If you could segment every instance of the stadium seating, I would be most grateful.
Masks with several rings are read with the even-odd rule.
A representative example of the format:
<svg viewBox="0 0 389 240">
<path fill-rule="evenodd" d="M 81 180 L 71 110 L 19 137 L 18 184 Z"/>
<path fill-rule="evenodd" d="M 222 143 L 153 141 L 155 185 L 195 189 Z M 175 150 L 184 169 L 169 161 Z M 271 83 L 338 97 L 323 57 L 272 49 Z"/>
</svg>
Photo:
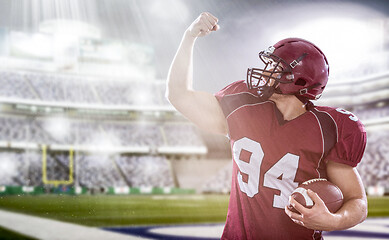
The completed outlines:
<svg viewBox="0 0 389 240">
<path fill-rule="evenodd" d="M 0 83 L 2 87 L 0 91 L 0 98 L 8 98 L 24 100 L 31 100 L 39 102 L 46 102 L 86 104 L 122 105 L 132 106 L 135 105 L 140 106 L 144 105 L 165 106 L 169 104 L 164 97 L 164 82 L 148 81 L 144 82 L 121 79 L 101 79 L 64 74 L 62 75 L 52 73 L 30 72 L 24 72 L 8 70 L 0 70 Z"/>
<path fill-rule="evenodd" d="M 389 131 L 376 131 L 372 132 L 368 132 L 368 140 L 365 154 L 363 158 L 361 163 L 359 164 L 358 169 L 361 175 L 362 179 L 366 186 L 381 186 L 385 188 L 385 189 L 389 189 L 389 181 L 388 183 L 389 175 L 389 136 Z"/>
<path fill-rule="evenodd" d="M 0 154 L 0 170 L 2 174 L 0 174 L 0 185 L 19 186 L 38 186 L 42 185 L 42 164 L 41 155 L 35 152 L 31 152 L 27 151 L 23 152 L 7 151 L 2 151 Z"/>
<path fill-rule="evenodd" d="M 18 72 L 0 71 L 0 83 L 2 87 L 0 89 L 0 97 L 4 97 L 16 99 L 27 99 L 36 100 L 37 96 L 32 92 L 24 77 L 21 73 Z"/>
<path fill-rule="evenodd" d="M 138 187 L 174 187 L 174 183 L 170 165 L 166 158 L 161 156 L 124 156 L 117 157 L 116 162 L 118 166 L 122 171 L 128 185 L 131 187 L 137 186 Z"/>
<path fill-rule="evenodd" d="M 132 187 L 174 187 L 174 183 L 170 166 L 166 158 L 162 156 L 136 156 L 93 154 L 80 153 L 76 155 L 75 164 L 76 171 L 74 175 L 75 179 L 74 185 L 85 187 L 89 189 L 127 186 Z M 0 170 L 2 173 L 0 176 L 0 186 L 42 186 L 42 158 L 39 152 L 16 152 L 4 151 L 0 153 Z M 48 155 L 46 162 L 47 179 L 51 181 L 69 180 L 69 154 L 55 152 Z"/>
<path fill-rule="evenodd" d="M 167 139 L 167 143 L 166 144 L 170 146 L 184 146 L 182 147 L 191 146 L 203 146 L 204 144 L 201 138 L 195 129 L 193 125 L 185 123 L 168 123 L 164 125 L 163 129 Z"/>
<path fill-rule="evenodd" d="M 127 186 L 132 187 L 170 187 L 175 186 L 172 169 L 166 156 L 156 155 L 152 151 L 159 147 L 192 147 L 205 146 L 205 142 L 195 127 L 187 122 L 162 121 L 152 120 L 144 121 L 134 120 L 94 119 L 75 117 L 66 119 L 53 115 L 44 116 L 4 113 L 0 113 L 0 141 L 3 145 L 0 155 L 0 185 L 12 185 L 42 186 L 42 154 L 39 150 L 15 149 L 7 149 L 8 144 L 20 143 L 40 145 L 81 146 L 149 147 L 152 152 L 139 154 L 99 154 L 82 151 L 75 154 L 75 184 L 89 188 L 98 187 L 102 188 Z M 0 70 L 0 99 L 9 99 L 16 102 L 20 100 L 39 103 L 86 104 L 97 104 L 108 106 L 169 106 L 168 101 L 164 98 L 165 86 L 163 82 L 118 81 L 117 79 L 96 79 L 89 77 L 61 74 L 7 70 Z M 368 143 L 364 157 L 358 169 L 366 186 L 382 186 L 389 190 L 389 146 L 389 130 L 368 131 Z M 47 178 L 61 180 L 69 178 L 69 153 L 51 152 L 47 156 Z M 230 162 L 202 186 L 202 191 L 222 193 L 228 192 L 230 188 L 231 167 Z M 381 119 L 389 116 L 389 106 L 352 110 L 363 121 Z M 225 153 L 225 158 L 229 158 L 229 153 Z"/>
<path fill-rule="evenodd" d="M 140 146 L 156 147 L 161 146 L 200 146 L 204 145 L 200 135 L 196 131 L 193 125 L 186 123 L 171 123 L 115 121 L 109 120 L 97 122 L 93 120 L 66 119 L 67 130 L 65 135 L 58 134 L 49 126 L 53 120 L 43 117 L 19 116 L 7 114 L 1 114 L 0 119 L 0 141 L 8 143 L 29 143 L 49 145 L 54 144 L 64 145 L 97 146 L 101 144 L 127 147 Z M 126 186 L 133 187 L 174 187 L 173 175 L 170 165 L 165 156 L 142 155 L 96 154 L 84 152 L 77 152 L 75 156 L 75 163 L 74 184 L 88 189 Z M 33 151 L 3 149 L 0 155 L 0 170 L 2 166 L 7 174 L 0 175 L 0 186 L 4 185 L 17 186 L 42 186 L 42 153 L 37 149 Z M 69 180 L 69 155 L 60 151 L 51 151 L 47 153 L 46 165 L 47 179 L 51 181 Z"/>
<path fill-rule="evenodd" d="M 98 122 L 90 120 L 66 119 L 56 128 L 67 127 L 65 135 L 58 134 L 59 129 L 51 129 L 49 119 L 24 116 L 4 115 L 0 115 L 0 141 L 13 142 L 24 142 L 44 144 L 48 145 L 52 143 L 74 145 L 98 145 L 101 140 L 106 144 L 109 143 L 116 146 L 149 146 L 153 147 L 160 146 L 203 146 L 204 144 L 200 136 L 193 125 L 186 123 L 165 123 L 167 124 L 148 122 L 149 123 L 122 121 L 102 121 Z M 60 121 L 60 118 L 53 120 Z"/>
<path fill-rule="evenodd" d="M 76 157 L 76 162 L 78 169 L 76 180 L 79 182 L 75 183 L 80 186 L 84 186 L 88 188 L 102 187 L 106 187 L 125 186 L 126 184 L 120 173 L 113 162 L 112 156 L 107 155 L 87 155 L 81 154 Z"/>
<path fill-rule="evenodd" d="M 220 169 L 216 175 L 208 180 L 202 187 L 202 192 L 207 193 L 229 193 L 231 189 L 230 182 L 231 184 L 232 169 L 231 162 L 229 162 L 224 168 Z"/>
<path fill-rule="evenodd" d="M 358 110 L 353 111 L 354 114 L 359 117 L 362 121 L 364 120 L 377 119 L 389 116 L 389 105 L 387 106 L 386 106 L 378 108 L 366 108 Z"/>
</svg>

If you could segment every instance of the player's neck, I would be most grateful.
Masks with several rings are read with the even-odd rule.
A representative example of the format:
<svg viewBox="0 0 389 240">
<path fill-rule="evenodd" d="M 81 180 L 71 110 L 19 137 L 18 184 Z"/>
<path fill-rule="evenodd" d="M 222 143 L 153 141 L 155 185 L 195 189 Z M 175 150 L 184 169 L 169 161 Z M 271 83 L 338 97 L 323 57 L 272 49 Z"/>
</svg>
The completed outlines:
<svg viewBox="0 0 389 240">
<path fill-rule="evenodd" d="M 294 119 L 303 114 L 307 111 L 304 104 L 296 97 L 292 95 L 287 95 L 273 94 L 269 99 L 275 102 L 277 107 L 282 114 L 285 120 L 289 121 Z"/>
</svg>

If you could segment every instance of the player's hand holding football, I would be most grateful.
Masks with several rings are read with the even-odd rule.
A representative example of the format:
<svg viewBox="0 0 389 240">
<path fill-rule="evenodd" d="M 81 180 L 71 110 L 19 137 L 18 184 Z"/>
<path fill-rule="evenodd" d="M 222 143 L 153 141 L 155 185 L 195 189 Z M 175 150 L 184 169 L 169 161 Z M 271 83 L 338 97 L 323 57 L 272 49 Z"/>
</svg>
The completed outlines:
<svg viewBox="0 0 389 240">
<path fill-rule="evenodd" d="M 218 24 L 218 19 L 214 16 L 211 14 L 207 12 L 203 12 L 189 27 L 186 32 L 191 36 L 195 38 L 200 37 L 207 35 L 213 31 L 217 31 L 220 28 Z"/>
<path fill-rule="evenodd" d="M 290 211 L 287 206 L 285 209 L 286 214 L 296 223 L 309 229 L 317 230 L 330 231 L 336 230 L 336 214 L 331 213 L 326 206 L 322 199 L 315 193 L 311 190 L 307 191 L 309 197 L 313 200 L 314 204 L 313 208 L 307 208 L 298 202 L 292 197 L 289 200 L 289 202 L 300 214 Z"/>
</svg>

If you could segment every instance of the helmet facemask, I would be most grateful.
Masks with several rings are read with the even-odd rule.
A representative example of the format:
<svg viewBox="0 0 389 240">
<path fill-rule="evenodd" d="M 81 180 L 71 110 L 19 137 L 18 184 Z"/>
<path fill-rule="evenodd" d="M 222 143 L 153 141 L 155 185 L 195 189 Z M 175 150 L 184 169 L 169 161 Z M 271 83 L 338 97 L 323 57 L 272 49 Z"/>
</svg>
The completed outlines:
<svg viewBox="0 0 389 240">
<path fill-rule="evenodd" d="M 259 53 L 259 57 L 265 65 L 264 68 L 248 68 L 246 82 L 249 89 L 253 89 L 257 90 L 258 96 L 262 98 L 267 99 L 275 92 L 279 92 L 276 87 L 280 84 L 289 83 L 293 83 L 293 78 L 292 71 L 289 65 L 284 60 L 268 51 L 262 51 Z"/>
</svg>

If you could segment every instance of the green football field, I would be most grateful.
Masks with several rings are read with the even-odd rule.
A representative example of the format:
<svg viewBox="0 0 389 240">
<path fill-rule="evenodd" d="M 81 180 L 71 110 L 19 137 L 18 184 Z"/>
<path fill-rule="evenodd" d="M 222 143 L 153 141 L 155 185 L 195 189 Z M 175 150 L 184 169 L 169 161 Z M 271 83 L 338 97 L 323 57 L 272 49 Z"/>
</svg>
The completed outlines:
<svg viewBox="0 0 389 240">
<path fill-rule="evenodd" d="M 96 227 L 105 226 L 134 225 L 175 224 L 204 223 L 224 222 L 226 216 L 228 204 L 228 195 L 153 195 L 143 196 L 139 195 L 131 196 L 104 195 L 96 196 L 75 196 L 47 195 L 27 196 L 4 196 L 0 197 L 0 208 L 13 211 L 69 222 Z M 369 217 L 378 217 L 389 216 L 389 197 L 371 197 L 369 200 Z"/>
<path fill-rule="evenodd" d="M 81 196 L 39 195 L 37 196 L 6 196 L 0 197 L 0 208 L 13 211 L 74 223 L 91 226 L 143 225 L 166 224 L 221 222 L 225 221 L 228 204 L 228 195 L 154 195 L 143 196 L 139 195 L 131 196 L 104 195 L 96 196 Z"/>
<path fill-rule="evenodd" d="M 224 222 L 226 217 L 228 202 L 228 195 L 152 195 L 144 196 L 140 195 L 130 196 L 105 195 L 93 196 L 86 195 L 80 196 L 43 195 L 33 196 L 0 196 L 0 208 L 7 210 L 23 213 L 84 225 L 97 227 L 118 226 L 124 226 L 170 224 L 183 224 Z M 369 205 L 369 217 L 389 217 L 389 197 L 371 197 L 368 199 Z M 0 236 L 5 230 L 0 228 Z"/>
</svg>

